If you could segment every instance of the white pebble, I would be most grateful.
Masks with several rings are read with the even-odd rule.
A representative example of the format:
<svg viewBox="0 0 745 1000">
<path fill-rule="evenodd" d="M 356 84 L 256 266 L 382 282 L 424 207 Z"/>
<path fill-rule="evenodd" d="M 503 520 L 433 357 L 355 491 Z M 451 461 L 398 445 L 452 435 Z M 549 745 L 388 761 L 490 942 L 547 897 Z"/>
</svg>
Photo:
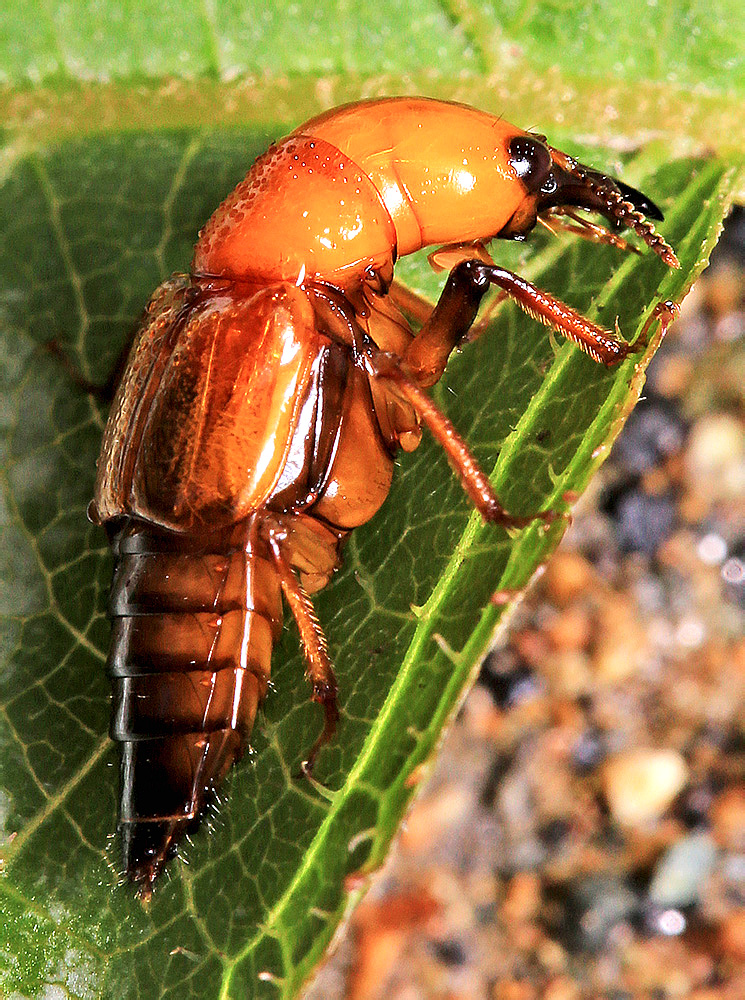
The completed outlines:
<svg viewBox="0 0 745 1000">
<path fill-rule="evenodd" d="M 604 792 L 613 817 L 619 824 L 629 827 L 642 826 L 657 819 L 662 815 L 685 785 L 688 777 L 688 768 L 682 756 L 673 750 L 646 750 L 622 752 L 607 762 L 602 774 Z"/>
</svg>

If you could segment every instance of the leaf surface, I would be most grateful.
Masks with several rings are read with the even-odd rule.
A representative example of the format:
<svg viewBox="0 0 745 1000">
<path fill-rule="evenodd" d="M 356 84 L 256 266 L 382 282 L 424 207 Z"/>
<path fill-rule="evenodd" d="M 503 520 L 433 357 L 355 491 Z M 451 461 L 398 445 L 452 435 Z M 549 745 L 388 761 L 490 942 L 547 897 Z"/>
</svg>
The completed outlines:
<svg viewBox="0 0 745 1000">
<path fill-rule="evenodd" d="M 5 0 L 0 11 L 0 122 L 10 138 L 9 158 L 24 152 L 29 140 L 123 128 L 232 125 L 277 126 L 301 121 L 327 108 L 363 97 L 413 93 L 465 102 L 532 128 L 559 130 L 616 148 L 634 148 L 642 141 L 665 140 L 670 155 L 712 150 L 741 153 L 743 146 L 742 104 L 745 87 L 745 25 L 738 0 L 630 0 L 621 6 L 602 0 L 593 4 L 547 0 L 405 0 L 278 0 L 270 5 L 258 0 L 126 0 L 72 0 L 56 5 L 36 0 Z"/>
<path fill-rule="evenodd" d="M 612 17 L 605 55 L 583 5 L 412 3 L 411 30 L 402 31 L 393 5 L 212 4 L 69 4 L 35 10 L 11 0 L 0 14 L 0 80 L 5 139 L 0 165 L 0 822 L 4 867 L 0 887 L 0 988 L 24 997 L 198 998 L 291 997 L 314 966 L 364 876 L 380 864 L 415 785 L 506 609 L 490 597 L 519 590 L 551 553 L 566 522 L 513 534 L 481 524 L 432 441 L 400 460 L 391 494 L 379 516 L 349 539 L 343 572 L 315 599 L 340 680 L 343 724 L 316 766 L 323 788 L 294 778 L 320 727 L 319 710 L 309 703 L 294 627 L 288 626 L 273 658 L 274 686 L 253 734 L 254 753 L 227 778 L 219 811 L 186 849 L 189 864 L 174 863 L 147 911 L 118 880 L 116 753 L 108 740 L 109 686 L 103 669 L 108 639 L 105 605 L 112 567 L 103 533 L 85 520 L 105 414 L 43 347 L 54 338 L 86 377 L 104 382 L 152 289 L 172 271 L 186 269 L 199 227 L 269 141 L 321 107 L 365 94 L 409 90 L 467 100 L 550 130 L 553 142 L 648 192 L 667 213 L 662 230 L 679 254 L 682 271 L 671 273 L 656 259 L 538 233 L 523 246 L 499 244 L 496 257 L 590 316 L 633 337 L 659 299 L 680 298 L 708 257 L 731 197 L 743 185 L 737 159 L 673 155 L 670 138 L 685 120 L 681 149 L 710 134 L 721 150 L 731 145 L 740 64 L 715 44 L 729 15 L 695 2 L 678 19 L 663 5 Z M 490 471 L 504 502 L 517 513 L 565 507 L 565 495 L 582 491 L 642 388 L 645 357 L 608 372 L 507 305 L 496 311 L 487 334 L 456 357 L 434 395 Z M 434 300 L 441 284 L 422 258 L 401 261 L 400 276 Z M 661 140 L 621 155 L 644 121 Z M 649 85 L 633 87 L 639 67 Z M 616 118 L 597 114 L 612 103 Z"/>
</svg>

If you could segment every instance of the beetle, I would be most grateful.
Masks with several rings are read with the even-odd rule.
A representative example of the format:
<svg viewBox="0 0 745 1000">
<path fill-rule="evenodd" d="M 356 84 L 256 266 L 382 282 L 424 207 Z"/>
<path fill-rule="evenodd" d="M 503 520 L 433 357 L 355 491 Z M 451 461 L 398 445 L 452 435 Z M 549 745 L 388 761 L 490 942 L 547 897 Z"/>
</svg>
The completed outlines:
<svg viewBox="0 0 745 1000">
<path fill-rule="evenodd" d="M 425 391 L 441 378 L 451 352 L 467 338 L 486 290 L 495 285 L 536 319 L 562 333 L 597 361 L 612 366 L 637 349 L 492 260 L 485 247 L 492 238 L 523 239 L 540 221 L 569 228 L 627 248 L 617 229 L 630 229 L 670 267 L 679 266 L 673 251 L 652 226 L 663 215 L 647 196 L 555 149 L 544 138 L 465 105 L 420 98 L 393 98 L 351 104 L 315 117 L 261 155 L 200 231 L 189 275 L 175 275 L 157 289 L 147 307 L 114 399 L 103 441 L 90 516 L 107 531 L 116 561 L 110 601 L 112 639 L 108 665 L 114 688 L 112 736 L 121 746 L 120 826 L 126 874 L 146 896 L 184 834 L 198 823 L 209 796 L 244 749 L 269 680 L 272 645 L 281 633 L 283 597 L 297 622 L 313 699 L 325 709 L 325 727 L 309 756 L 308 767 L 339 721 L 336 680 L 310 596 L 326 585 L 340 563 L 341 545 L 351 530 L 372 518 L 387 497 L 396 451 L 417 448 L 425 425 L 439 441 L 472 501 L 487 521 L 517 529 L 552 512 L 515 517 L 504 508 L 461 437 Z M 456 260 L 434 309 L 415 308 L 422 325 L 416 332 L 401 309 L 393 280 L 396 259 L 427 246 L 454 247 Z M 575 208 L 605 215 L 613 230 L 582 221 Z"/>
</svg>

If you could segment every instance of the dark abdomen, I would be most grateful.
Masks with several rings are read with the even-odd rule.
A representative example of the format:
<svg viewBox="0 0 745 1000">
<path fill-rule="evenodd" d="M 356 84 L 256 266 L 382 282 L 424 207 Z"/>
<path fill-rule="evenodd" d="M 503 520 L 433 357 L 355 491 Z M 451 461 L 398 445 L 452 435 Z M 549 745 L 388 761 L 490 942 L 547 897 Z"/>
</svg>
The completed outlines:
<svg viewBox="0 0 745 1000">
<path fill-rule="evenodd" d="M 120 817 L 126 875 L 149 887 L 185 832 L 197 824 L 210 793 L 244 750 L 259 703 L 265 693 L 269 677 L 272 644 L 281 630 L 282 612 L 279 578 L 256 536 L 256 518 L 251 518 L 221 535 L 199 540 L 157 527 L 139 519 L 129 517 L 113 532 L 112 545 L 117 560 L 111 594 L 112 642 L 108 663 L 114 689 L 113 739 L 122 744 Z"/>
</svg>

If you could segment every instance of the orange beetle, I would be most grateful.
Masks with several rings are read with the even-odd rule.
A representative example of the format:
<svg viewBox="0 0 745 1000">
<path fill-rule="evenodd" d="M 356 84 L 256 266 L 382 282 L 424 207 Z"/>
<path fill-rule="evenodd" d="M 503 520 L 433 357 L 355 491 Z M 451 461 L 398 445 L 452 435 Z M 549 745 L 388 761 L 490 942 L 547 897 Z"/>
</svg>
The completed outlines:
<svg viewBox="0 0 745 1000">
<path fill-rule="evenodd" d="M 374 516 L 389 492 L 395 451 L 416 449 L 425 423 L 445 449 L 472 500 L 486 520 L 521 527 L 533 518 L 509 515 L 458 434 L 424 390 L 441 378 L 451 352 L 467 335 L 486 289 L 496 284 L 536 318 L 563 333 L 600 362 L 613 365 L 635 350 L 524 279 L 494 264 L 483 245 L 494 237 L 522 239 L 542 217 L 568 215 L 595 238 L 627 247 L 621 238 L 572 214 L 572 206 L 604 214 L 618 227 L 629 227 L 669 265 L 677 266 L 675 255 L 647 219 L 663 216 L 649 198 L 555 150 L 541 137 L 467 106 L 417 98 L 355 103 L 315 118 L 269 149 L 216 211 L 199 236 L 190 275 L 175 275 L 157 290 L 147 308 L 114 401 L 103 441 L 91 517 L 106 527 L 117 560 L 110 603 L 113 634 L 108 666 L 114 685 L 113 738 L 122 745 L 121 827 L 126 872 L 147 893 L 184 833 L 199 821 L 208 795 L 244 749 L 270 675 L 271 650 L 282 624 L 282 594 L 297 620 L 314 700 L 324 705 L 326 722 L 309 762 L 337 723 L 336 685 L 325 641 L 308 596 L 326 585 L 339 564 L 344 536 Z M 437 304 L 416 334 L 390 294 L 396 258 L 426 246 L 458 244 L 458 258 Z"/>
</svg>

